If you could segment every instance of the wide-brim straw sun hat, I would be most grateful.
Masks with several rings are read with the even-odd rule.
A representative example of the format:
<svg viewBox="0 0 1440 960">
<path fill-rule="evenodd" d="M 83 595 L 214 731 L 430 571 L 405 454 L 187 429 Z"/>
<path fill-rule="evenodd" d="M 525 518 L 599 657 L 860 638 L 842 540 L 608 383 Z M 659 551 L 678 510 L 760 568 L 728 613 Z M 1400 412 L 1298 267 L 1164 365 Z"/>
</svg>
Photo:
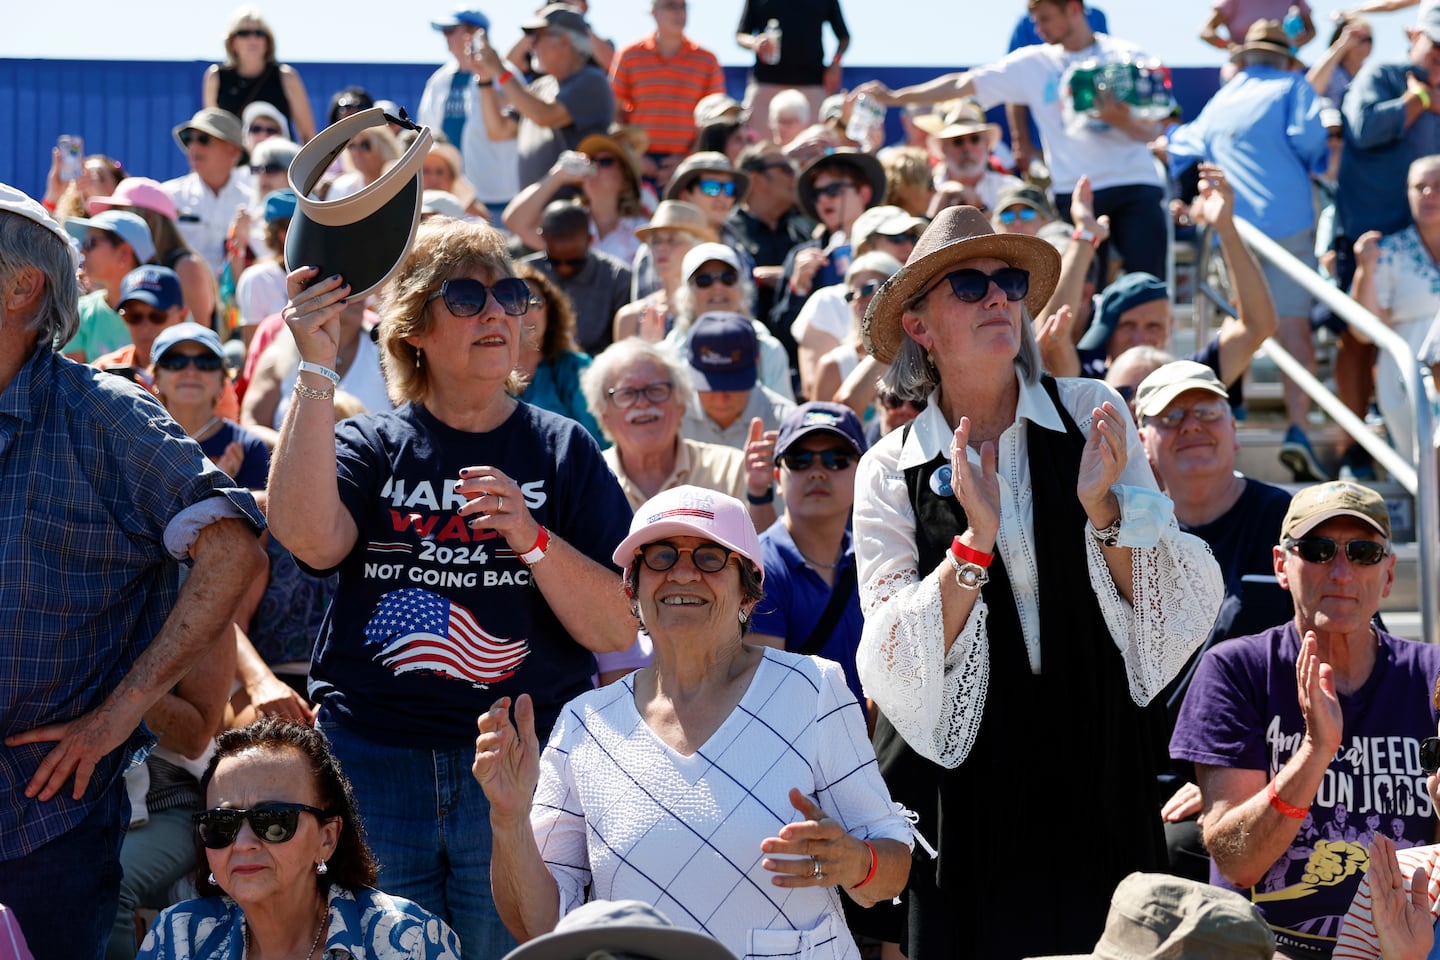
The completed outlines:
<svg viewBox="0 0 1440 960">
<path fill-rule="evenodd" d="M 1037 315 L 1057 285 L 1062 258 L 1049 243 L 1036 237 L 995 233 L 988 218 L 973 206 L 952 206 L 941 211 L 924 232 L 903 268 L 879 286 L 867 310 L 862 324 L 864 347 L 878 360 L 887 364 L 895 358 L 905 333 L 900 322 L 907 305 L 962 261 L 986 258 L 998 259 L 1030 273 L 1029 292 L 1024 301 L 1033 317 Z"/>
</svg>

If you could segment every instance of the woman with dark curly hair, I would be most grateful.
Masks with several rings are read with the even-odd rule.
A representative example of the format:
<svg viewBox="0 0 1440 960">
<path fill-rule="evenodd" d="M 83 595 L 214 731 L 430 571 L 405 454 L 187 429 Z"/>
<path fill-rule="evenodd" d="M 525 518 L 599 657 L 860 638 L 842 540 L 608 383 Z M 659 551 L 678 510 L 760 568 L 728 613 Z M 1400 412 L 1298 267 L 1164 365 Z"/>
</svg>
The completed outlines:
<svg viewBox="0 0 1440 960">
<path fill-rule="evenodd" d="M 574 339 L 576 317 L 573 302 L 546 274 L 531 264 L 517 263 L 514 271 L 530 287 L 530 307 L 522 324 L 522 340 L 518 370 L 526 377 L 526 386 L 518 396 L 528 403 L 579 421 L 603 446 L 607 444 L 587 406 L 580 385 L 580 376 L 591 363 L 590 356 L 579 350 Z"/>
<path fill-rule="evenodd" d="M 224 960 L 264 956 L 328 956 L 333 951 L 380 960 L 459 960 L 459 939 L 442 920 L 409 901 L 375 890 L 378 865 L 366 842 L 352 790 L 324 736 L 311 726 L 271 717 L 222 734 L 201 783 L 209 808 L 195 814 L 196 886 L 201 896 L 168 908 L 158 916 L 141 947 L 139 957 L 172 960 Z"/>
</svg>

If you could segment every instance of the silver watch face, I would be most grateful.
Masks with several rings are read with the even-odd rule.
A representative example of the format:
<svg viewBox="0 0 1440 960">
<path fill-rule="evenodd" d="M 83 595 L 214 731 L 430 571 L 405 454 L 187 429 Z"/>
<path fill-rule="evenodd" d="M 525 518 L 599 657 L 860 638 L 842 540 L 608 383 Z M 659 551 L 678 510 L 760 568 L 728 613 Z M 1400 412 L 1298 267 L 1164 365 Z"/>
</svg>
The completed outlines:
<svg viewBox="0 0 1440 960">
<path fill-rule="evenodd" d="M 960 566 L 956 573 L 957 583 L 967 589 L 976 589 L 988 582 L 988 574 L 985 569 L 974 564 L 967 563 Z"/>
</svg>

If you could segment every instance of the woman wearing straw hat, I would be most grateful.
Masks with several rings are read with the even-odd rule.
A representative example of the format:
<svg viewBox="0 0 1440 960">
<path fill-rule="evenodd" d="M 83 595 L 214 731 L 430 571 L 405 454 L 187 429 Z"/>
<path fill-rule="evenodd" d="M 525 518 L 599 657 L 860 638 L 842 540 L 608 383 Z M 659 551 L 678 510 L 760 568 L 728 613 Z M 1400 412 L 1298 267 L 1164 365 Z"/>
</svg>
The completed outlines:
<svg viewBox="0 0 1440 960">
<path fill-rule="evenodd" d="M 1061 262 L 1051 246 L 1038 238 L 995 234 L 979 209 L 965 206 L 944 209 L 925 232 L 905 266 L 878 289 L 864 317 L 864 342 L 878 361 L 892 363 L 885 387 L 904 398 L 930 401 L 913 423 L 887 436 L 864 458 L 857 477 L 854 523 L 866 628 L 857 660 L 862 682 L 884 715 L 875 734 L 883 768 L 895 797 L 919 814 L 918 830 L 939 849 L 938 860 L 916 861 L 909 884 L 907 955 L 913 960 L 966 956 L 994 958 L 1084 951 L 1104 924 L 1109 891 L 1130 871 L 1163 868 L 1165 859 L 1155 775 L 1163 747 L 1149 704 L 1207 635 L 1221 599 L 1220 573 L 1203 542 L 1178 530 L 1169 500 L 1157 491 L 1137 434 L 1117 394 L 1099 381 L 1042 377 L 1031 321 L 1055 285 Z M 1018 888 L 1032 886 L 1037 862 L 1055 870 L 1057 846 L 1076 841 L 1042 910 L 1032 911 L 1023 925 L 996 925 Z M 993 829 L 1002 807 L 1009 830 Z"/>
</svg>

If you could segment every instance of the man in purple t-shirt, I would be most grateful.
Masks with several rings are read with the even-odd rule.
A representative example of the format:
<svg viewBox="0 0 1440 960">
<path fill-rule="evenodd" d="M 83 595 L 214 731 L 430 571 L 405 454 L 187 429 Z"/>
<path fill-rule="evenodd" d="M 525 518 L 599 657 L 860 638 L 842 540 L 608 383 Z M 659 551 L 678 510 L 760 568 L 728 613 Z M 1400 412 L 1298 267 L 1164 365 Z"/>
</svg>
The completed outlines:
<svg viewBox="0 0 1440 960">
<path fill-rule="evenodd" d="M 1205 654 L 1185 698 L 1171 743 L 1171 756 L 1195 763 L 1202 797 L 1204 841 L 1212 856 L 1211 881 L 1249 896 L 1274 930 L 1281 958 L 1329 958 L 1350 902 L 1368 866 L 1368 853 L 1358 837 L 1374 812 L 1399 844 L 1411 845 L 1432 835 L 1434 814 L 1419 759 L 1419 743 L 1435 729 L 1437 714 L 1430 697 L 1440 666 L 1440 649 L 1392 637 L 1371 625 L 1381 599 L 1388 594 L 1395 573 L 1388 512 L 1378 493 L 1351 482 L 1333 482 L 1302 489 L 1291 501 L 1274 554 L 1275 576 L 1295 601 L 1295 620 L 1262 633 L 1221 642 Z"/>
</svg>

